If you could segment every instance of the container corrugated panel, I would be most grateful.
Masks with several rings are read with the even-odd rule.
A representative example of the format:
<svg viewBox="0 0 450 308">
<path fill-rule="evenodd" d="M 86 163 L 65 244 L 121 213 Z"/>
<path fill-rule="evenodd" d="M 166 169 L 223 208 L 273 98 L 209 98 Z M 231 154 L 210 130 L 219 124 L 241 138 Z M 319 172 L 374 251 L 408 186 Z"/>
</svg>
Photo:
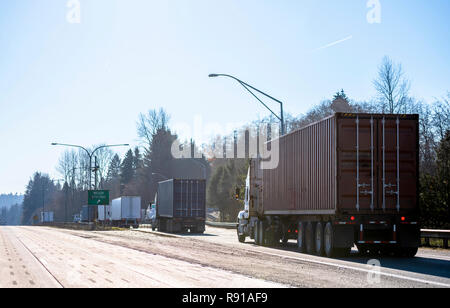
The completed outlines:
<svg viewBox="0 0 450 308">
<path fill-rule="evenodd" d="M 279 138 L 280 158 L 278 168 L 262 171 L 263 197 L 262 201 L 264 213 L 269 215 L 284 214 L 334 214 L 338 211 L 345 213 L 382 213 L 392 211 L 409 211 L 417 209 L 418 165 L 418 115 L 339 114 L 331 117 Z"/>
<path fill-rule="evenodd" d="M 185 218 L 192 217 L 205 218 L 206 212 L 206 180 L 171 180 L 159 183 L 158 192 L 158 202 L 157 206 L 158 216 L 174 218 Z"/>
<path fill-rule="evenodd" d="M 287 135 L 279 139 L 280 156 L 278 168 L 263 171 L 263 206 L 265 214 L 298 214 L 321 213 L 334 213 L 336 189 L 335 180 L 335 137 L 335 118 L 332 117 Z"/>
</svg>

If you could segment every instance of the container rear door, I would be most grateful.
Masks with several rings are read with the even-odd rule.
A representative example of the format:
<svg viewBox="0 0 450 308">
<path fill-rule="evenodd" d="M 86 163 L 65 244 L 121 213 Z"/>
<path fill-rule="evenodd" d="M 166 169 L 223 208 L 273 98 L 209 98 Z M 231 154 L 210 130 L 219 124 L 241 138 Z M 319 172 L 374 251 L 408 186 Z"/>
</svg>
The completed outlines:
<svg viewBox="0 0 450 308">
<path fill-rule="evenodd" d="M 206 182 L 201 180 L 194 180 L 193 182 L 192 180 L 191 191 L 191 206 L 192 216 L 195 217 L 205 217 L 206 215 Z"/>
<path fill-rule="evenodd" d="M 338 131 L 338 193 L 339 207 L 342 211 L 359 212 L 374 212 L 410 210 L 417 208 L 418 146 L 418 123 L 417 116 L 401 116 L 360 114 L 339 118 Z"/>
<path fill-rule="evenodd" d="M 338 173 L 338 192 L 339 208 L 346 211 L 370 210 L 374 210 L 377 206 L 378 201 L 376 197 L 378 192 L 377 180 L 379 176 L 377 166 L 377 119 L 370 116 L 362 117 L 358 117 L 340 118 L 338 122 L 338 164 L 339 168 Z"/>
<path fill-rule="evenodd" d="M 378 119 L 378 174 L 379 172 L 378 183 L 379 190 L 378 199 L 378 208 L 385 210 L 393 210 L 398 211 L 415 209 L 418 207 L 417 200 L 418 184 L 417 186 L 418 172 L 418 122 L 416 119 L 406 118 L 404 116 L 394 117 L 393 116 Z"/>
</svg>

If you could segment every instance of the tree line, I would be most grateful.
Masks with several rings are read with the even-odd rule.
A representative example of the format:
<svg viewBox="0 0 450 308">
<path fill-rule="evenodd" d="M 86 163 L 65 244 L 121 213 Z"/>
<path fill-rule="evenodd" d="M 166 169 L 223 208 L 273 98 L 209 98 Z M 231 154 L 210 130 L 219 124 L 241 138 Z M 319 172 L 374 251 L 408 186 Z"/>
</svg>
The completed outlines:
<svg viewBox="0 0 450 308">
<path fill-rule="evenodd" d="M 140 145 L 133 149 L 129 149 L 123 158 L 106 147 L 96 153 L 96 172 L 91 181 L 97 183 L 97 188 L 110 190 L 111 199 L 121 196 L 137 195 L 142 197 L 144 207 L 151 203 L 155 196 L 158 182 L 172 178 L 201 178 L 206 174 L 208 179 L 207 192 L 207 206 L 218 210 L 222 221 L 235 221 L 237 214 L 243 207 L 242 202 L 235 199 L 235 187 L 244 187 L 248 166 L 248 159 L 242 158 L 230 159 L 223 144 L 236 144 L 248 137 L 245 132 L 269 124 L 277 123 L 273 116 L 250 123 L 230 136 L 214 136 L 206 148 L 223 148 L 223 155 L 188 159 L 173 159 L 171 152 L 172 143 L 179 138 L 169 127 L 170 117 L 164 109 L 153 110 L 140 114 L 136 124 Z M 370 101 L 358 101 L 351 99 L 342 88 L 328 100 L 324 100 L 305 113 L 297 116 L 285 115 L 287 133 L 293 131 L 331 115 L 336 112 L 367 113 L 420 114 L 420 201 L 423 227 L 438 228 L 449 228 L 450 154 L 450 93 L 431 103 L 410 96 L 411 83 L 407 78 L 402 66 L 385 56 L 380 64 L 377 76 L 373 79 L 373 86 L 377 94 Z M 69 220 L 80 211 L 82 205 L 87 204 L 87 191 L 89 187 L 89 158 L 84 152 L 68 150 L 60 158 L 57 169 L 63 179 L 55 181 L 45 174 L 35 173 L 28 183 L 22 208 L 23 212 L 21 222 L 25 224 L 33 223 L 33 219 L 43 208 L 54 211 L 56 220 Z M 199 150 L 194 140 L 182 142 L 182 146 L 191 146 L 193 153 Z"/>
</svg>

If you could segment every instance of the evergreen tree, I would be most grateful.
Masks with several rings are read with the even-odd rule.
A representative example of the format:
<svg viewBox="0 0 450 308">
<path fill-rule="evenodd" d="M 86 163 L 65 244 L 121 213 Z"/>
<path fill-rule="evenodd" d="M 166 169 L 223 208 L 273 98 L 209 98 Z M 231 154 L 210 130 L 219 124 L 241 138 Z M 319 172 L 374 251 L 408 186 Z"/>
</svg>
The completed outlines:
<svg viewBox="0 0 450 308">
<path fill-rule="evenodd" d="M 135 147 L 134 151 L 133 164 L 133 169 L 134 169 L 136 174 L 138 174 L 138 170 L 140 170 L 143 166 L 143 160 L 142 156 L 138 147 Z"/>
<path fill-rule="evenodd" d="M 115 154 L 110 163 L 108 170 L 107 181 L 111 181 L 111 180 L 119 177 L 121 168 L 121 161 L 118 155 L 119 154 Z"/>
<path fill-rule="evenodd" d="M 121 180 L 121 184 L 127 185 L 128 184 L 133 180 L 134 174 L 133 163 L 134 159 L 133 155 L 133 151 L 130 149 L 126 154 L 121 164 L 120 173 Z"/>
<path fill-rule="evenodd" d="M 31 224 L 33 221 L 33 216 L 38 214 L 43 208 L 47 211 L 44 207 L 49 204 L 52 200 L 56 191 L 56 187 L 53 182 L 48 175 L 43 174 L 36 172 L 33 177 L 29 182 L 26 188 L 26 192 L 24 197 L 23 206 L 23 211 L 22 224 Z"/>
<path fill-rule="evenodd" d="M 336 92 L 336 93 L 333 98 L 333 100 L 342 99 L 346 100 L 347 102 L 349 99 L 348 97 L 342 88 L 341 91 Z"/>
</svg>

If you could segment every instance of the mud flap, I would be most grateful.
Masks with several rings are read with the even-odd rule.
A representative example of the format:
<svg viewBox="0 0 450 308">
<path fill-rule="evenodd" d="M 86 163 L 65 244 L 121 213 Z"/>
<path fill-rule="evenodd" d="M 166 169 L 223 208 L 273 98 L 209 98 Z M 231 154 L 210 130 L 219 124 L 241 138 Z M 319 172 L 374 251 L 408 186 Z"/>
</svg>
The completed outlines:
<svg viewBox="0 0 450 308">
<path fill-rule="evenodd" d="M 403 248 L 404 247 L 419 247 L 420 245 L 420 229 L 418 225 L 399 225 L 398 228 L 399 246 Z"/>
<path fill-rule="evenodd" d="M 341 226 L 337 225 L 333 225 L 333 246 L 336 248 L 349 248 L 353 247 L 355 241 L 354 236 L 354 230 L 353 226 L 349 225 Z"/>
</svg>

